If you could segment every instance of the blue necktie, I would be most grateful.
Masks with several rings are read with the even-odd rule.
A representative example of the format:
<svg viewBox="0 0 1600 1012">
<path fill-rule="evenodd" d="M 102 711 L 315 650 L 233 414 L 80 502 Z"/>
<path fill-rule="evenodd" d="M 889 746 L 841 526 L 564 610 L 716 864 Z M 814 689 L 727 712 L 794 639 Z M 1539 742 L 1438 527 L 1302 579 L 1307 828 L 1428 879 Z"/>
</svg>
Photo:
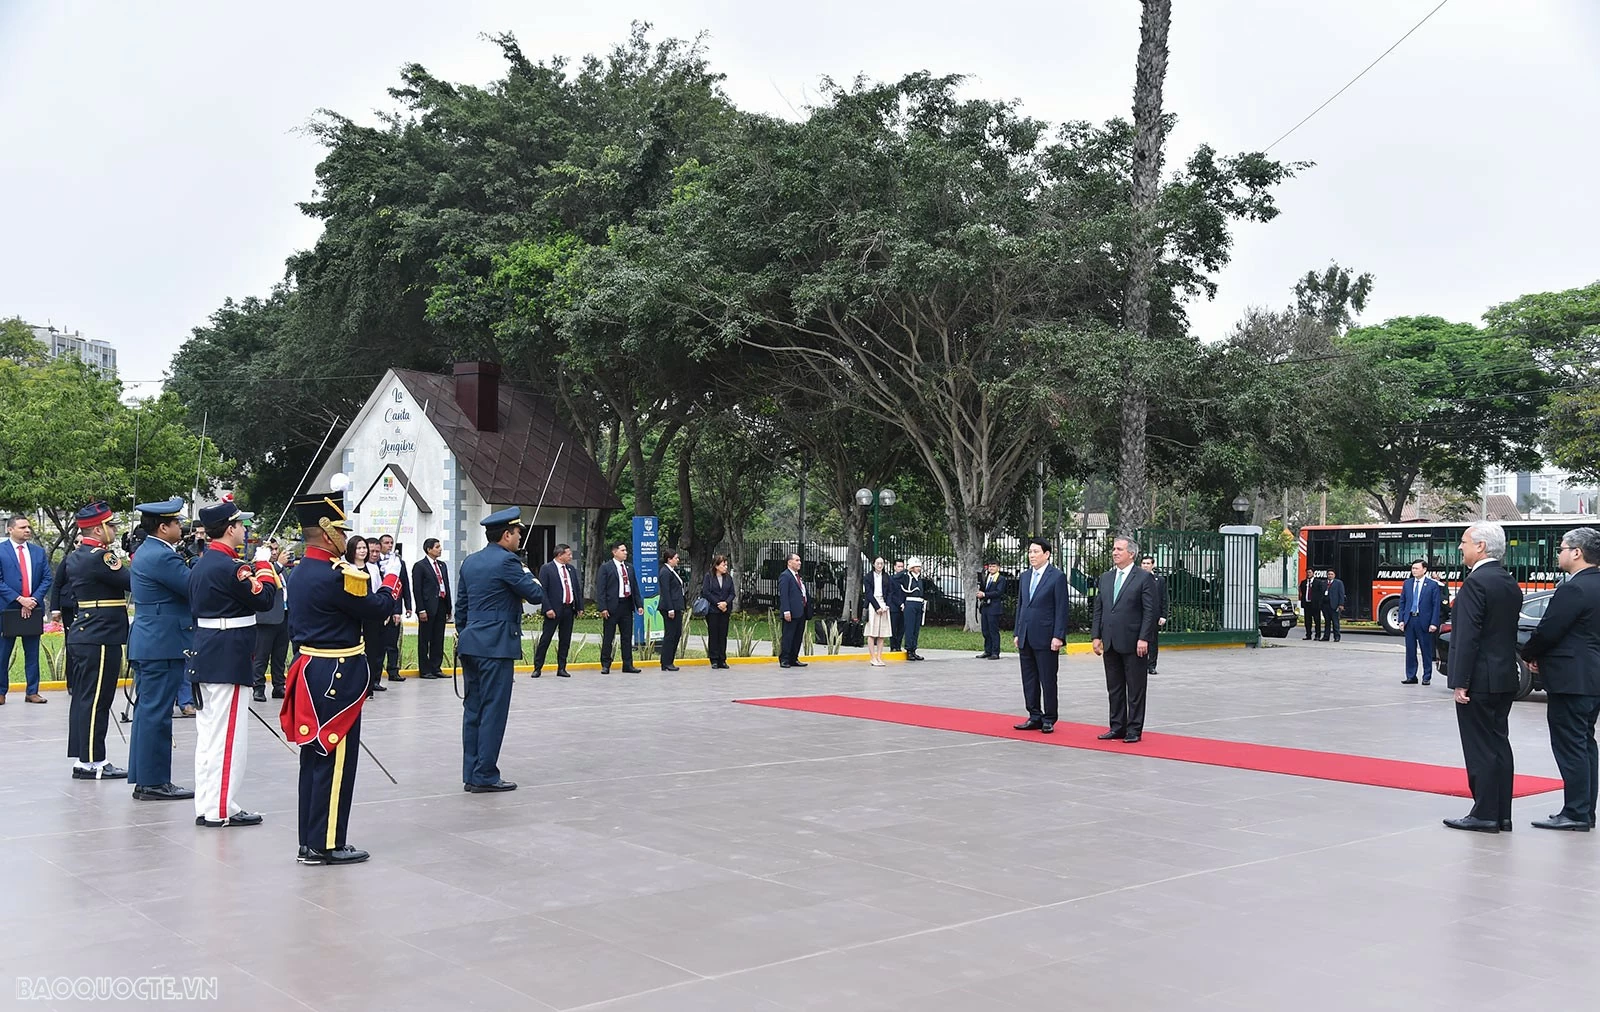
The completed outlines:
<svg viewBox="0 0 1600 1012">
<path fill-rule="evenodd" d="M 1120 591 L 1124 582 L 1125 574 L 1119 569 L 1114 585 L 1113 604 L 1117 601 L 1120 595 Z"/>
</svg>

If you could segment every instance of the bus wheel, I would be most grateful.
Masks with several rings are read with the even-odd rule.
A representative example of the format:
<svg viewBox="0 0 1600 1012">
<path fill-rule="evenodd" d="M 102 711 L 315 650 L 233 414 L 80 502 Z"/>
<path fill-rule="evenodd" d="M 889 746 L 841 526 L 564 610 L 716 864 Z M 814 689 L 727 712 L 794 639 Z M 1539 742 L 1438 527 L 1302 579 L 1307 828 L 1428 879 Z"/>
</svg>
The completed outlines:
<svg viewBox="0 0 1600 1012">
<path fill-rule="evenodd" d="M 1405 632 L 1400 620 L 1399 609 L 1400 603 L 1398 598 L 1389 598 L 1380 604 L 1379 615 L 1379 623 L 1383 630 L 1390 635 L 1401 635 Z"/>
</svg>

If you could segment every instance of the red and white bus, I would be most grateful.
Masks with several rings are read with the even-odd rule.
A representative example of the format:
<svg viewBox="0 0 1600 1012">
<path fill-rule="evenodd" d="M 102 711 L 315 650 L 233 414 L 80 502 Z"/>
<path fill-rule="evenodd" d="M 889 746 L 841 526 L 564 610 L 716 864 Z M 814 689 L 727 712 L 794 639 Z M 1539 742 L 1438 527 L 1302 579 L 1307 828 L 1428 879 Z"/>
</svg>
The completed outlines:
<svg viewBox="0 0 1600 1012">
<path fill-rule="evenodd" d="M 1470 522 L 1413 522 L 1396 524 L 1304 526 L 1299 533 L 1298 583 L 1310 574 L 1335 569 L 1346 590 L 1345 618 L 1358 621 L 1373 621 L 1390 634 L 1401 635 L 1398 611 L 1401 588 L 1413 562 L 1421 558 L 1429 564 L 1432 577 L 1445 585 L 1448 601 L 1463 577 L 1459 541 Z M 1506 566 L 1526 591 L 1552 589 L 1564 576 L 1556 561 L 1563 534 L 1581 525 L 1600 528 L 1599 516 L 1594 517 L 1503 522 L 1507 537 Z"/>
</svg>

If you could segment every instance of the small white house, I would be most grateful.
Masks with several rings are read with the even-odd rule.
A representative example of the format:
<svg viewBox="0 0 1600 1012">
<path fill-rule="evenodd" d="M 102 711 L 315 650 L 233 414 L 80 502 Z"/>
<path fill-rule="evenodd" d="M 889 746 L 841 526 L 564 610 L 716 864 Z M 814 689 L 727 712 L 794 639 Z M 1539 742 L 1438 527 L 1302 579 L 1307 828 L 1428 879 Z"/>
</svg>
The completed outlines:
<svg viewBox="0 0 1600 1012">
<path fill-rule="evenodd" d="M 444 561 L 453 565 L 484 544 L 480 519 L 507 506 L 520 506 L 529 531 L 523 546 L 533 568 L 547 560 L 557 542 L 577 545 L 584 510 L 621 507 L 596 464 L 563 425 L 550 398 L 503 383 L 494 363 L 457 363 L 453 377 L 412 370 L 389 370 L 336 444 L 313 488 L 329 488 L 336 472 L 349 476 L 346 505 L 354 532 L 371 537 L 392 535 L 408 562 L 420 559 L 424 540 L 437 537 L 442 543 Z"/>
</svg>

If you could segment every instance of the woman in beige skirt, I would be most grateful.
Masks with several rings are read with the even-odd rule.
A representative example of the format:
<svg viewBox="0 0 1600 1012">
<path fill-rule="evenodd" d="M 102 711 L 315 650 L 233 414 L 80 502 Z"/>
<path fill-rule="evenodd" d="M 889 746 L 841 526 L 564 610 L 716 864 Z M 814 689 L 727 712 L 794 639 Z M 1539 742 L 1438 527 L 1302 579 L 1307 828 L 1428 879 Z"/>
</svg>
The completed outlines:
<svg viewBox="0 0 1600 1012">
<path fill-rule="evenodd" d="M 891 621 L 888 603 L 888 589 L 891 577 L 885 570 L 885 560 L 880 557 L 874 560 L 872 572 L 868 574 L 863 590 L 866 612 L 864 635 L 868 648 L 870 665 L 875 666 L 886 666 L 883 657 L 884 639 L 891 635 Z"/>
</svg>

